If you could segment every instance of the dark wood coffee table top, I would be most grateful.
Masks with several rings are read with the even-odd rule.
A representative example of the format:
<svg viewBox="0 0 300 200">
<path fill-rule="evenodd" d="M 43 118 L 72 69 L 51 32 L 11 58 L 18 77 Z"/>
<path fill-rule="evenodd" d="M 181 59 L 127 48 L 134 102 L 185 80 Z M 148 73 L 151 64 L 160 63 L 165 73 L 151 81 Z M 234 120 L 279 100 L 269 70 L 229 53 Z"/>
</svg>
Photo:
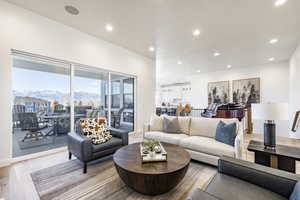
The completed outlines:
<svg viewBox="0 0 300 200">
<path fill-rule="evenodd" d="M 167 153 L 167 162 L 142 163 L 141 159 L 140 150 L 140 143 L 135 143 L 124 147 L 118 150 L 114 155 L 114 160 L 115 164 L 122 168 L 126 170 L 134 173 L 145 174 L 162 174 L 171 173 L 183 168 L 187 166 L 190 162 L 191 158 L 188 152 L 182 148 L 176 145 L 171 144 L 163 143 L 162 144 L 165 149 Z"/>
<path fill-rule="evenodd" d="M 300 148 L 295 147 L 291 146 L 281 145 L 277 144 L 276 147 L 277 148 L 273 150 L 271 149 L 265 149 L 264 147 L 264 143 L 260 141 L 251 140 L 248 146 L 248 151 L 265 153 L 268 154 L 278 156 L 282 156 L 290 158 L 297 160 L 300 160 Z"/>
</svg>

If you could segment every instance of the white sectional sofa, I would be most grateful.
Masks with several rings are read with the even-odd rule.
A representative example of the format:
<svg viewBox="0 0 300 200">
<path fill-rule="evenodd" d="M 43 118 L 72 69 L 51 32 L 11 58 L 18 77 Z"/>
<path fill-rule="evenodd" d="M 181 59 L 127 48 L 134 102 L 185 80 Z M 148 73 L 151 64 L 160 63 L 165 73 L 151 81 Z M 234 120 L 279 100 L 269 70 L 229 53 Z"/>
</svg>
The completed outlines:
<svg viewBox="0 0 300 200">
<path fill-rule="evenodd" d="M 144 125 L 143 135 L 145 139 L 154 139 L 158 140 L 162 142 L 174 144 L 178 145 L 186 149 L 191 155 L 192 159 L 196 160 L 217 166 L 219 157 L 224 155 L 232 157 L 242 159 L 243 137 L 243 131 L 242 124 L 236 119 L 205 118 L 183 117 L 178 117 L 179 125 L 180 129 L 180 133 L 176 134 L 172 133 L 167 133 L 163 132 L 163 121 L 164 117 L 171 118 L 175 118 L 168 116 L 159 116 L 153 115 L 151 118 L 150 123 Z M 215 139 L 216 128 L 220 120 L 226 123 L 237 123 L 237 134 L 234 147 L 217 141 Z"/>
</svg>

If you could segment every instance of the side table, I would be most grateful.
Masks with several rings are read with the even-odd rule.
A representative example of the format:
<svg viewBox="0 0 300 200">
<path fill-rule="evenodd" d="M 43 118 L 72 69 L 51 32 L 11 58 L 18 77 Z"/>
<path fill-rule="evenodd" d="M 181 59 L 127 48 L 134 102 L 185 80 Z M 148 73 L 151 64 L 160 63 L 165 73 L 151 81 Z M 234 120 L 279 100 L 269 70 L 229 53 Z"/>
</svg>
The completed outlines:
<svg viewBox="0 0 300 200">
<path fill-rule="evenodd" d="M 272 150 L 273 149 L 265 149 L 264 144 L 264 143 L 259 141 L 251 140 L 247 148 L 249 152 L 250 151 L 255 153 L 255 163 L 270 167 L 279 169 L 294 173 L 296 173 L 296 161 L 300 161 L 300 148 L 295 147 L 291 146 L 281 145 L 276 145 L 276 149 Z"/>
</svg>

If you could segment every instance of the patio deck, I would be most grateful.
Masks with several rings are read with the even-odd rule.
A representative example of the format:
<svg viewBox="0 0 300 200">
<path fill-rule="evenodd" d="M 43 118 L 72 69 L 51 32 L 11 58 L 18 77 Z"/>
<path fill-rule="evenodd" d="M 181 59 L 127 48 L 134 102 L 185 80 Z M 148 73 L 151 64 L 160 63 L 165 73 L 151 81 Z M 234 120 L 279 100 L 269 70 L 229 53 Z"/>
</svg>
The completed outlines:
<svg viewBox="0 0 300 200">
<path fill-rule="evenodd" d="M 22 142 L 22 140 L 25 136 L 26 131 L 21 131 L 20 128 L 14 128 L 13 139 L 13 157 L 17 157 L 35 153 L 51 150 L 53 149 L 62 147 L 67 146 L 67 134 L 60 134 L 56 137 L 52 136 L 47 136 L 49 137 L 36 141 L 29 141 Z M 126 124 L 121 124 L 121 126 L 119 129 L 123 130 L 132 131 L 132 124 L 131 126 Z M 43 132 L 47 132 L 50 128 L 48 128 L 43 130 Z"/>
</svg>

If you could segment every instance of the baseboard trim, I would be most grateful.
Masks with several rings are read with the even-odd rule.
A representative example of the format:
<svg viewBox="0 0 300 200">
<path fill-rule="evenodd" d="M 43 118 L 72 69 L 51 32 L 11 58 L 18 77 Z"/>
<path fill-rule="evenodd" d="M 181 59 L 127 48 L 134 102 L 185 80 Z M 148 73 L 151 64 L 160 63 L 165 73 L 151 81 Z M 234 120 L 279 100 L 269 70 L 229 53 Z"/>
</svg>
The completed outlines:
<svg viewBox="0 0 300 200">
<path fill-rule="evenodd" d="M 54 149 L 47 151 L 36 153 L 32 154 L 19 157 L 15 158 L 12 158 L 11 160 L 11 164 L 16 164 L 16 163 L 28 160 L 37 158 L 46 156 L 62 152 L 67 151 L 67 147 L 63 147 L 55 149 Z"/>
<path fill-rule="evenodd" d="M 0 168 L 8 167 L 19 162 L 25 161 L 28 160 L 33 159 L 50 155 L 55 154 L 61 152 L 67 151 L 67 147 L 61 147 L 63 148 L 59 148 L 43 152 L 36 153 L 19 157 L 15 158 L 8 159 L 4 160 L 0 160 Z"/>
<path fill-rule="evenodd" d="M 12 160 L 13 159 L 7 159 L 5 160 L 0 160 L 0 168 L 7 167 L 11 165 L 12 163 L 11 164 Z"/>
</svg>

